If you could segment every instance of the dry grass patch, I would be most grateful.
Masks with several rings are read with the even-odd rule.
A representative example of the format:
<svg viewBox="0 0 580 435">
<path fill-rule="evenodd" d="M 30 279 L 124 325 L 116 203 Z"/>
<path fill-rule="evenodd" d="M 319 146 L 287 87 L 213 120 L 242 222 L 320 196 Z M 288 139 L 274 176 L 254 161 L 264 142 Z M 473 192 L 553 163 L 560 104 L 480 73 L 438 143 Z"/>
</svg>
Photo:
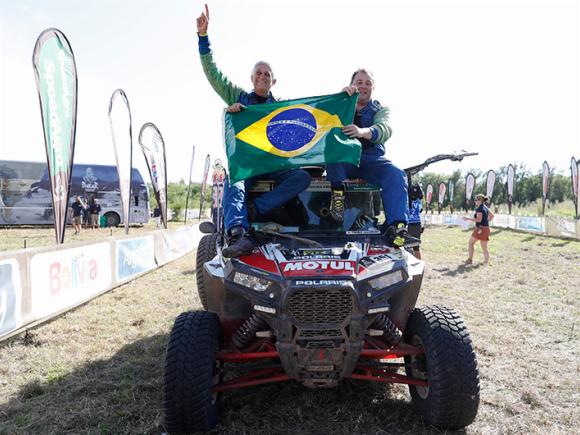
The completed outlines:
<svg viewBox="0 0 580 435">
<path fill-rule="evenodd" d="M 55 232 L 53 227 L 30 226 L 24 227 L 0 226 L 0 251 L 4 251 L 55 245 Z M 81 234 L 75 235 L 72 226 L 67 226 L 65 233 L 65 244 L 83 241 L 95 241 L 111 236 L 125 236 L 124 227 L 115 227 L 94 229 L 82 229 Z M 148 223 L 141 226 L 131 226 L 129 230 L 129 235 L 137 235 L 157 229 L 153 220 Z M 184 225 L 180 222 L 169 222 L 168 229 L 177 228 Z M 189 220 L 188 224 L 192 224 L 197 223 L 197 220 Z"/>
<path fill-rule="evenodd" d="M 455 228 L 429 228 L 425 232 L 423 250 L 428 267 L 419 304 L 441 304 L 453 307 L 461 313 L 470 329 L 477 352 L 481 378 L 481 404 L 477 420 L 466 429 L 465 433 L 567 433 L 580 426 L 578 366 L 578 327 L 580 276 L 580 242 L 548 238 L 495 229 L 490 243 L 493 267 L 462 265 L 469 233 Z M 0 433 L 163 433 L 161 406 L 162 377 L 165 347 L 173 321 L 180 312 L 201 307 L 195 291 L 194 255 L 190 254 L 129 284 L 122 286 L 67 314 L 0 346 Z M 407 386 L 349 382 L 333 390 L 310 390 L 291 382 L 225 393 L 223 420 L 214 433 L 263 434 L 330 433 L 335 434 L 442 433 L 423 424 L 410 407 Z"/>
</svg>

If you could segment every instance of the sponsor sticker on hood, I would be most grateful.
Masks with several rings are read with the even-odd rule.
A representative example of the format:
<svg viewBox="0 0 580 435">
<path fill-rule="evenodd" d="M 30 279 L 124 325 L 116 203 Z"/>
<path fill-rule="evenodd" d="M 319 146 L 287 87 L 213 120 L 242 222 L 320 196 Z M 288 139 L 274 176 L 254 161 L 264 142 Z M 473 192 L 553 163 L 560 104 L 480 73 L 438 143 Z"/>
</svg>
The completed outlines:
<svg viewBox="0 0 580 435">
<path fill-rule="evenodd" d="M 355 276 L 356 268 L 356 262 L 351 260 L 319 260 L 311 260 L 289 261 L 280 263 L 281 270 L 284 275 L 288 277 L 297 276 Z"/>
</svg>

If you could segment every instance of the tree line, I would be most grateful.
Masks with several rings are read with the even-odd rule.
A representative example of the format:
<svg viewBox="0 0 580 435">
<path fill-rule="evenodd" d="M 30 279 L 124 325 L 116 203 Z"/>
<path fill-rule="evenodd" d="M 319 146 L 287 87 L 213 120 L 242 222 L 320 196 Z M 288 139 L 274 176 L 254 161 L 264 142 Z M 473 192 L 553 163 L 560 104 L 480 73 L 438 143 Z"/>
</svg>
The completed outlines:
<svg viewBox="0 0 580 435">
<path fill-rule="evenodd" d="M 452 206 L 456 211 L 465 207 L 465 179 L 468 173 L 472 173 L 476 179 L 473 196 L 479 193 L 487 194 L 486 180 L 487 172 L 480 169 L 471 169 L 465 173 L 458 169 L 450 175 L 430 172 L 421 173 L 413 177 L 413 183 L 419 183 L 425 192 L 429 184 L 433 185 L 432 207 L 437 205 L 438 197 L 438 189 L 441 182 L 447 184 L 447 190 L 443 207 Z M 515 206 L 524 207 L 542 200 L 542 169 L 535 172 L 524 165 L 523 163 L 515 164 L 514 191 L 512 202 Z M 548 195 L 547 199 L 551 203 L 559 203 L 564 201 L 573 200 L 572 180 L 570 174 L 565 175 L 553 167 L 550 172 Z M 507 176 L 508 166 L 502 166 L 496 171 L 496 179 L 491 200 L 491 204 L 507 204 Z M 454 195 L 451 203 L 449 196 L 449 183 L 454 183 Z"/>
</svg>

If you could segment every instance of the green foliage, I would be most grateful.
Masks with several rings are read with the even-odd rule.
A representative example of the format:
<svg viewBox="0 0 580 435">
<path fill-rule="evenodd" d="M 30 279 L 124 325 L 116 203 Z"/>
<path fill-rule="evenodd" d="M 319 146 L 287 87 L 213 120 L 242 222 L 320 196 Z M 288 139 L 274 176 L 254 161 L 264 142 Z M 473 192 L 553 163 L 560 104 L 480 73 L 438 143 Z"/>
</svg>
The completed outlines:
<svg viewBox="0 0 580 435">
<path fill-rule="evenodd" d="M 168 205 L 168 209 L 172 211 L 173 220 L 180 220 L 182 219 L 186 204 L 188 186 L 183 179 L 178 182 L 172 182 L 168 183 L 167 191 Z M 192 183 L 190 188 L 188 206 L 189 210 L 196 208 L 197 210 L 200 206 L 200 201 L 201 183 Z M 204 205 L 204 210 L 210 205 L 211 197 L 211 185 L 206 186 Z M 152 185 L 148 183 L 148 187 L 151 200 L 150 208 L 153 209 L 158 205 L 153 190 Z"/>
</svg>

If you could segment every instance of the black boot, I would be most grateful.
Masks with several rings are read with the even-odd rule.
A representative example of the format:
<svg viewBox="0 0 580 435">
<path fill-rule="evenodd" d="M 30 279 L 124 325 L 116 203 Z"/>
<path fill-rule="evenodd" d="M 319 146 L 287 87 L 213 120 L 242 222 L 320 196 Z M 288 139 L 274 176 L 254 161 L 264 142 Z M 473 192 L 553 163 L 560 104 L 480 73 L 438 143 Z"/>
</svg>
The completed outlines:
<svg viewBox="0 0 580 435">
<path fill-rule="evenodd" d="M 386 242 L 388 246 L 401 248 L 402 247 L 412 247 L 420 245 L 420 239 L 416 238 L 412 236 L 408 233 L 407 227 L 404 223 L 400 222 L 398 223 L 394 223 L 388 226 L 385 233 L 384 237 Z"/>
<path fill-rule="evenodd" d="M 249 254 L 253 251 L 255 244 L 250 235 L 240 226 L 236 226 L 229 230 L 229 234 L 227 238 L 228 244 L 229 245 L 222 250 L 222 255 L 227 258 L 233 258 Z"/>
<path fill-rule="evenodd" d="M 345 198 L 345 193 L 344 188 L 332 188 L 331 194 L 330 215 L 332 219 L 336 222 L 342 223 L 344 220 Z"/>
</svg>

